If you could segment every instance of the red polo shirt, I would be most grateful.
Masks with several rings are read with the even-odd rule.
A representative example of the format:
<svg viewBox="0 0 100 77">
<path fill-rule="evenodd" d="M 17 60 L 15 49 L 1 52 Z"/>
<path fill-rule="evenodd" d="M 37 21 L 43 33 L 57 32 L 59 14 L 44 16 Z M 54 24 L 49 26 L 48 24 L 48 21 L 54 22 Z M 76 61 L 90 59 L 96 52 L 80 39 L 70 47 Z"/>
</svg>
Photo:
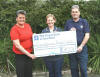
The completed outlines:
<svg viewBox="0 0 100 77">
<path fill-rule="evenodd" d="M 32 35 L 33 33 L 31 28 L 29 24 L 25 23 L 24 26 L 24 28 L 21 28 L 16 25 L 14 25 L 11 29 L 10 34 L 11 40 L 14 40 L 19 39 L 21 46 L 24 46 L 22 47 L 28 51 L 28 52 L 32 52 L 32 45 L 33 47 L 32 40 Z M 17 54 L 25 54 L 23 53 L 18 49 L 16 48 L 14 44 L 13 45 L 13 51 Z"/>
</svg>

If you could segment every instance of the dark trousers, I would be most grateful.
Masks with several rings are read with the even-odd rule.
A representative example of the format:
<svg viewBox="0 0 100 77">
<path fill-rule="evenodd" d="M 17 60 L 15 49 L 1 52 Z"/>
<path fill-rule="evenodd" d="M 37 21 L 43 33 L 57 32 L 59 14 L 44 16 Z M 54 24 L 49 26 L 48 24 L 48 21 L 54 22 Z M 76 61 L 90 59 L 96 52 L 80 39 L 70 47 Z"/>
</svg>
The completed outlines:
<svg viewBox="0 0 100 77">
<path fill-rule="evenodd" d="M 32 59 L 25 55 L 20 55 L 16 54 L 15 56 L 16 68 L 17 77 L 32 77 Z"/>
<path fill-rule="evenodd" d="M 49 77 L 62 77 L 62 73 L 61 73 L 64 59 L 58 59 L 60 60 L 50 61 L 45 61 L 46 66 L 49 72 Z"/>
<path fill-rule="evenodd" d="M 72 77 L 79 77 L 79 70 L 78 65 L 80 68 L 81 77 L 87 77 L 87 68 L 88 58 L 87 47 L 85 46 L 82 51 L 83 52 L 69 55 L 70 62 L 71 72 Z"/>
</svg>

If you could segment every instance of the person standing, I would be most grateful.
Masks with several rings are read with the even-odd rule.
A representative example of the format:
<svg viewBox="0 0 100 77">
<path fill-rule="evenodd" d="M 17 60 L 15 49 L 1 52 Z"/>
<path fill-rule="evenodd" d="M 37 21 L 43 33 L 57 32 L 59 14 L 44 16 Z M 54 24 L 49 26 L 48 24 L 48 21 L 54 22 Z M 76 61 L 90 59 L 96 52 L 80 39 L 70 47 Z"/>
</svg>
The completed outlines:
<svg viewBox="0 0 100 77">
<path fill-rule="evenodd" d="M 32 54 L 32 46 L 33 48 L 32 39 L 32 35 L 33 33 L 31 28 L 29 24 L 25 23 L 26 17 L 26 11 L 22 10 L 18 10 L 16 13 L 17 17 L 16 15 L 16 24 L 11 28 L 10 32 L 10 36 L 13 43 L 13 51 L 15 54 L 16 71 L 17 77 L 32 77 L 32 59 L 36 59 L 35 58 L 34 54 Z"/>
<path fill-rule="evenodd" d="M 49 72 L 49 77 L 62 77 L 62 73 L 61 75 L 62 71 L 61 73 L 62 69 L 62 68 L 64 60 L 64 59 L 63 55 L 52 55 L 50 56 L 44 57 L 43 59 Z M 54 25 L 54 24 L 56 21 L 56 19 L 54 15 L 52 14 L 48 14 L 46 17 L 46 23 L 48 24 L 48 28 L 47 26 L 46 28 L 42 30 L 42 33 L 49 33 L 61 31 L 62 30 Z M 47 52 L 48 52 L 48 51 L 47 50 Z"/>
<path fill-rule="evenodd" d="M 88 56 L 87 48 L 86 44 L 88 41 L 90 36 L 90 32 L 89 25 L 86 19 L 80 18 L 80 10 L 78 5 L 73 5 L 71 9 L 71 13 L 72 19 L 68 20 L 65 25 L 65 31 L 69 31 L 72 30 L 72 31 L 76 30 L 77 38 L 77 45 L 78 45 L 77 49 L 77 53 L 71 54 L 69 54 L 69 59 L 70 63 L 71 73 L 72 77 L 79 77 L 79 68 L 78 68 L 80 65 L 80 69 L 81 77 L 87 77 L 87 70 Z"/>
</svg>

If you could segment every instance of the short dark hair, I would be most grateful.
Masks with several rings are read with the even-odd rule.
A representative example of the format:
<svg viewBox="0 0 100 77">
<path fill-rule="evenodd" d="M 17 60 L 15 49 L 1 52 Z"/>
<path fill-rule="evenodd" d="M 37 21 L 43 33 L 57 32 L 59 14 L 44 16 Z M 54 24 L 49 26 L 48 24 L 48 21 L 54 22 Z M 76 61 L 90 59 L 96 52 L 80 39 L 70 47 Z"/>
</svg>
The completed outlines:
<svg viewBox="0 0 100 77">
<path fill-rule="evenodd" d="M 26 15 L 26 11 L 22 10 L 18 10 L 16 13 L 16 16 L 18 16 L 18 14 L 22 14 Z"/>
</svg>

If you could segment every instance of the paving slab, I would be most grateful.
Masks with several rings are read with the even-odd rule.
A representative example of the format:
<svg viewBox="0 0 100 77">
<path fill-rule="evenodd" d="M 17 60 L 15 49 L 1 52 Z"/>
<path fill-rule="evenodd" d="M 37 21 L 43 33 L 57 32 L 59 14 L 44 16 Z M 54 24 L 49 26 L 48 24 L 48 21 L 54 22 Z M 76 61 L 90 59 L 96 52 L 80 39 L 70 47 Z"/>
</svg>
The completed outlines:
<svg viewBox="0 0 100 77">
<path fill-rule="evenodd" d="M 33 73 L 33 77 L 49 77 L 49 73 L 47 72 L 33 72 L 32 75 Z M 62 77 L 71 77 L 70 70 L 66 70 L 68 71 L 62 71 Z M 8 74 L 0 73 L 0 77 L 18 77 L 14 74 Z M 88 72 L 88 77 L 100 77 L 100 74 L 96 74 Z"/>
</svg>

